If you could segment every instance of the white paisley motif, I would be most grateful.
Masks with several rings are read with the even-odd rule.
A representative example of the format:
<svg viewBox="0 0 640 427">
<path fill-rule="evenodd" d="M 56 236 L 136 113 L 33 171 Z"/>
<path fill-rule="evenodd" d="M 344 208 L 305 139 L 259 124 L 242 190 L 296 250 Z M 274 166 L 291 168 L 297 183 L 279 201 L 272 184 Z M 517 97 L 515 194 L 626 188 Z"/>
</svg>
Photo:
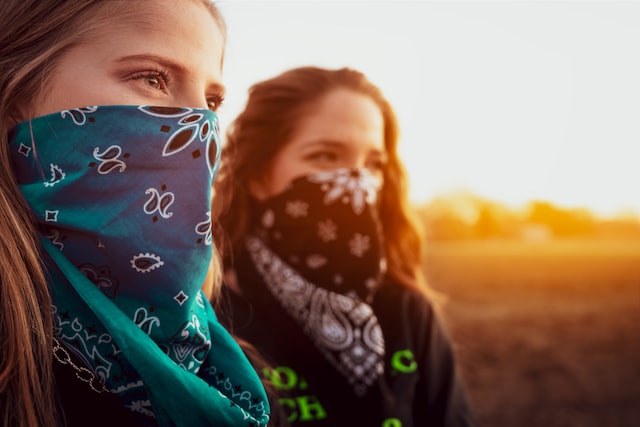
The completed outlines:
<svg viewBox="0 0 640 427">
<path fill-rule="evenodd" d="M 359 173 L 355 174 L 349 169 L 339 169 L 335 170 L 317 173 L 309 176 L 309 181 L 324 184 L 322 188 L 325 192 L 324 203 L 328 205 L 338 200 L 350 201 L 353 209 L 355 213 L 360 214 L 364 209 L 365 203 L 370 205 L 375 203 L 378 191 L 381 185 L 380 180 L 365 169 L 359 169 Z"/>
<path fill-rule="evenodd" d="M 249 253 L 270 291 L 283 307 L 304 329 L 306 333 L 330 363 L 349 380 L 357 394 L 362 395 L 383 371 L 383 359 L 385 350 L 383 334 L 371 307 L 357 298 L 329 291 L 309 282 L 275 254 L 258 238 L 251 236 L 246 239 L 246 245 Z"/>
<path fill-rule="evenodd" d="M 151 331 L 154 325 L 159 327 L 161 323 L 159 318 L 156 316 L 151 316 L 146 308 L 138 307 L 134 314 L 133 321 L 140 329 L 148 335 L 151 335 Z"/>
<path fill-rule="evenodd" d="M 191 113 L 194 110 L 186 107 L 182 108 L 162 108 L 157 112 L 153 110 L 153 107 L 145 106 L 139 106 L 138 109 L 140 111 L 151 116 L 163 118 L 168 117 L 177 118 Z"/>
<path fill-rule="evenodd" d="M 65 348 L 73 353 L 84 362 L 84 366 L 90 366 L 95 375 L 104 383 L 106 379 L 110 376 L 113 365 L 109 358 L 104 355 L 114 351 L 115 347 L 111 342 L 110 336 L 92 334 L 81 322 L 78 317 L 71 319 L 64 313 L 60 313 L 57 306 L 53 305 L 52 307 L 54 323 L 54 334 L 65 344 Z M 72 346 L 68 343 L 74 343 Z"/>
<path fill-rule="evenodd" d="M 195 225 L 195 230 L 196 234 L 204 236 L 204 242 L 206 246 L 210 246 L 212 243 L 212 232 L 211 215 L 211 211 L 206 212 L 207 219 Z"/>
<path fill-rule="evenodd" d="M 64 244 L 61 240 L 61 238 L 59 230 L 55 229 L 50 229 L 48 234 L 45 236 L 57 247 L 62 251 L 64 248 Z"/>
<path fill-rule="evenodd" d="M 65 110 L 61 111 L 61 117 L 65 118 L 68 114 L 76 125 L 81 126 L 86 123 L 86 114 L 93 113 L 97 111 L 98 107 L 96 106 L 91 106 L 87 107 Z"/>
<path fill-rule="evenodd" d="M 45 181 L 44 183 L 45 187 L 51 187 L 63 180 L 66 176 L 66 175 L 59 166 L 52 163 L 50 165 L 51 177 L 49 181 Z"/>
<path fill-rule="evenodd" d="M 99 147 L 94 148 L 93 157 L 100 162 L 97 169 L 98 173 L 105 175 L 117 169 L 122 173 L 126 168 L 126 163 L 119 158 L 122 153 L 121 147 L 116 145 L 111 145 L 101 153 L 99 151 Z"/>
<path fill-rule="evenodd" d="M 134 256 L 130 262 L 133 268 L 137 271 L 141 273 L 147 273 L 165 264 L 164 263 L 159 256 L 154 254 L 148 253 L 141 253 Z"/>
<path fill-rule="evenodd" d="M 150 195 L 149 200 L 145 203 L 143 208 L 145 213 L 150 215 L 157 211 L 162 218 L 166 219 L 170 218 L 174 213 L 167 210 L 175 202 L 175 196 L 173 192 L 168 192 L 161 194 L 156 188 L 148 188 L 144 193 Z"/>
<path fill-rule="evenodd" d="M 207 152 L 210 144 L 210 137 L 217 134 L 218 130 L 217 121 L 213 124 L 209 119 L 201 120 L 206 116 L 190 108 L 169 108 L 141 106 L 137 108 L 146 114 L 156 117 L 165 117 L 182 118 L 176 123 L 179 127 L 173 131 L 167 140 L 163 149 L 162 154 L 164 157 L 171 156 L 180 152 L 190 145 L 197 137 L 202 142 L 207 142 Z M 213 173 L 215 166 L 207 159 L 209 170 Z M 218 151 L 216 157 L 217 159 L 220 151 L 218 146 Z"/>
</svg>

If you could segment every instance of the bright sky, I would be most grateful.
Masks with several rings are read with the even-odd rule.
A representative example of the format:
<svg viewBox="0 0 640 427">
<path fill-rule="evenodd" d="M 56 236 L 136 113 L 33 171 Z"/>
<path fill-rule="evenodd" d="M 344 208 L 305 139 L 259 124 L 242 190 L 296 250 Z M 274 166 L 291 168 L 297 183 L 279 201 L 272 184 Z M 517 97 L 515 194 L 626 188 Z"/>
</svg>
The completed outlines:
<svg viewBox="0 0 640 427">
<path fill-rule="evenodd" d="M 398 114 L 401 127 L 401 153 L 409 173 L 412 199 L 419 204 L 439 194 L 463 189 L 516 207 L 532 199 L 544 199 L 566 207 L 588 207 L 602 214 L 613 214 L 625 209 L 640 210 L 640 2 L 586 1 L 283 1 L 220 0 L 218 4 L 227 21 L 229 32 L 224 74 L 228 95 L 220 113 L 223 129 L 243 107 L 249 85 L 295 66 L 354 67 L 366 73 L 385 93 Z"/>
</svg>

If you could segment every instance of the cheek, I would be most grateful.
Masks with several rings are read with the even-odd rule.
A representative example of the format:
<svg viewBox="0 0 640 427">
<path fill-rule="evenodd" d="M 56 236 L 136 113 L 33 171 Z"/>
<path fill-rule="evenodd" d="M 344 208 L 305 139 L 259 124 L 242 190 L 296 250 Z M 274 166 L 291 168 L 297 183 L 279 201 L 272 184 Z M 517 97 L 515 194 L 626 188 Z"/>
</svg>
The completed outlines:
<svg viewBox="0 0 640 427">
<path fill-rule="evenodd" d="M 249 191 L 253 197 L 259 200 L 264 200 L 280 192 L 286 186 L 286 182 L 282 178 L 284 177 L 279 173 L 273 174 L 269 173 L 258 179 L 254 180 L 249 183 Z"/>
<path fill-rule="evenodd" d="M 92 105 L 98 105 L 115 104 L 114 100 L 113 91 L 110 85 L 104 83 L 104 78 L 102 84 L 98 84 L 99 78 L 93 79 L 85 78 L 65 68 L 58 72 L 39 96 L 40 100 L 33 103 L 34 116 L 41 116 L 46 114 L 55 113 L 63 110 L 75 108 L 80 108 Z"/>
<path fill-rule="evenodd" d="M 374 177 L 378 179 L 381 185 L 385 184 L 384 183 L 384 175 L 383 171 L 378 168 L 368 168 L 368 170 Z"/>
<path fill-rule="evenodd" d="M 264 175 L 261 179 L 252 182 L 250 186 L 250 190 L 253 196 L 260 200 L 266 199 L 282 192 L 287 186 L 291 182 L 296 178 L 305 174 L 294 162 L 284 162 L 280 161 L 274 163 L 270 171 Z"/>
</svg>

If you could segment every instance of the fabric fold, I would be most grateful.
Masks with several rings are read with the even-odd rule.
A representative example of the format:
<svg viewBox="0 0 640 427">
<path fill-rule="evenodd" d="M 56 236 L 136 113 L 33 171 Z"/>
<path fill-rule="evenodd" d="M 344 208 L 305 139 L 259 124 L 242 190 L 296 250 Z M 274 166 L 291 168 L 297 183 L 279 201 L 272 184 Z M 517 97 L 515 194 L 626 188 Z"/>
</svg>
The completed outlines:
<svg viewBox="0 0 640 427">
<path fill-rule="evenodd" d="M 383 335 L 376 316 L 369 305 L 386 271 L 383 240 L 376 205 L 380 181 L 365 169 L 337 169 L 296 178 L 282 193 L 256 203 L 252 231 L 245 241 L 246 248 L 265 284 L 284 309 L 301 327 L 323 355 L 351 384 L 356 394 L 363 395 L 382 373 L 385 348 Z"/>
<path fill-rule="evenodd" d="M 10 153 L 19 187 L 34 215 L 53 265 L 49 265 L 54 331 L 60 342 L 89 368 L 144 423 L 166 425 L 193 425 L 178 420 L 216 420 L 224 425 L 266 425 L 269 407 L 259 378 L 229 334 L 219 326 L 210 304 L 201 289 L 212 261 L 211 212 L 211 187 L 220 162 L 220 140 L 217 115 L 206 109 L 142 106 L 92 106 L 62 111 L 20 123 L 9 133 Z M 222 374 L 235 389 L 246 390 L 252 397 L 228 391 L 228 384 L 219 383 Z M 231 403 L 239 411 L 223 409 Z M 233 359 L 235 368 L 226 362 Z"/>
</svg>

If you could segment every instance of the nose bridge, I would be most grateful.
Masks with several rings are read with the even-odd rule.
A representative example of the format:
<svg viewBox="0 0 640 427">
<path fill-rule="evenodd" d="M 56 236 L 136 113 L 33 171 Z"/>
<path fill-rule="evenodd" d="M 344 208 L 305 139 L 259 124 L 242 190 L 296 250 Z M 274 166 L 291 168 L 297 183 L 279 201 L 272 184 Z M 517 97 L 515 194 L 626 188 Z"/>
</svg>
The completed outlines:
<svg viewBox="0 0 640 427">
<path fill-rule="evenodd" d="M 368 163 L 368 155 L 365 153 L 360 153 L 355 163 L 354 167 L 359 168 L 363 168 L 367 167 Z"/>
<path fill-rule="evenodd" d="M 355 152 L 345 152 L 341 157 L 337 163 L 339 167 L 344 168 L 351 169 L 360 168 L 364 167 L 366 163 L 366 158 L 359 153 Z"/>
<path fill-rule="evenodd" d="M 369 160 L 369 153 L 364 144 L 353 143 L 354 147 L 353 158 L 349 166 L 352 168 L 364 168 L 368 166 Z"/>
<path fill-rule="evenodd" d="M 341 154 L 338 157 L 338 166 L 342 168 L 353 169 L 359 168 L 363 168 L 367 167 L 368 163 L 368 156 L 366 150 L 362 150 L 359 144 L 351 140 L 345 147 Z"/>
</svg>

